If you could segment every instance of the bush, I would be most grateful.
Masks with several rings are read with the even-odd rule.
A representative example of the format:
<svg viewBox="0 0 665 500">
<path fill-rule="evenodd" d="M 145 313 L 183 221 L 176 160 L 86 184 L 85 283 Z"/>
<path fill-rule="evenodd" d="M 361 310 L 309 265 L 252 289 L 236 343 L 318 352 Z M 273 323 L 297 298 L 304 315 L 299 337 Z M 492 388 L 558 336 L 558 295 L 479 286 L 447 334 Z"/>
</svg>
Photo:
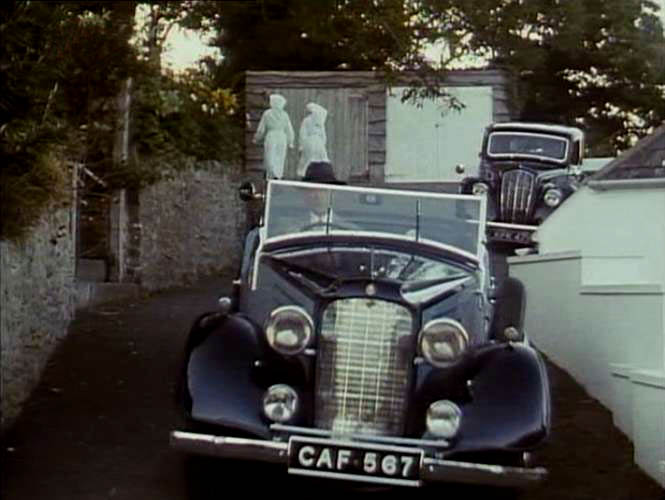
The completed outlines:
<svg viewBox="0 0 665 500">
<path fill-rule="evenodd" d="M 60 205 L 65 206 L 70 199 L 70 177 L 63 159 L 54 151 L 44 151 L 38 155 L 30 158 L 31 168 L 27 169 L 16 168 L 17 164 L 3 167 L 0 176 L 1 193 L 0 204 L 2 215 L 0 222 L 0 239 L 19 241 L 26 237 L 38 222 L 47 208 Z"/>
</svg>

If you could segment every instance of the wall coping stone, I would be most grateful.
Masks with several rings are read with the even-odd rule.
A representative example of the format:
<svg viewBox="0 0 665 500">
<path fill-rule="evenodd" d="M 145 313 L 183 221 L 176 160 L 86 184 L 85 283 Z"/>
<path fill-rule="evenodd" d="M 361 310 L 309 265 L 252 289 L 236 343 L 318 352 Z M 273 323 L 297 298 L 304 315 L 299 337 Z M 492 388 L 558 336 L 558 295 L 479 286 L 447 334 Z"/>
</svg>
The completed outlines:
<svg viewBox="0 0 665 500">
<path fill-rule="evenodd" d="M 586 285 L 580 287 L 580 294 L 585 295 L 661 295 L 665 294 L 663 287 L 660 283 L 616 283 L 618 284 Z"/>
<path fill-rule="evenodd" d="M 614 376 L 627 379 L 630 379 L 631 375 L 635 368 L 631 365 L 622 363 L 609 363 L 611 374 Z"/>
<path fill-rule="evenodd" d="M 527 264 L 537 262 L 543 262 L 563 260 L 573 260 L 582 258 L 582 253 L 578 250 L 568 250 L 570 251 L 565 251 L 542 254 L 533 254 L 522 256 L 518 256 L 508 257 L 508 264 L 515 265 Z"/>
<path fill-rule="evenodd" d="M 655 370 L 639 369 L 631 371 L 631 381 L 636 384 L 649 386 L 665 390 L 665 370 Z"/>
</svg>

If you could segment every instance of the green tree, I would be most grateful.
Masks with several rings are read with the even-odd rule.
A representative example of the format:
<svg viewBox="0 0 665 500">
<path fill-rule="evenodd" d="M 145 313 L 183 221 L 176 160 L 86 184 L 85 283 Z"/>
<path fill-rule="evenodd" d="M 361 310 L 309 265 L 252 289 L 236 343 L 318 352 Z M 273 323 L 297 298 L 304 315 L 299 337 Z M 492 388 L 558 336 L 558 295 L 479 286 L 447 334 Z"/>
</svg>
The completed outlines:
<svg viewBox="0 0 665 500">
<path fill-rule="evenodd" d="M 521 119 L 547 121 L 580 125 L 588 131 L 588 140 L 595 154 L 614 154 L 616 148 L 625 148 L 665 119 L 665 45 L 662 25 L 655 14 L 657 5 L 648 0 L 589 0 L 577 1 L 555 0 L 424 0 L 421 14 L 439 27 L 441 37 L 446 40 L 456 35 L 455 46 L 468 54 L 481 54 L 487 57 L 489 63 L 510 69 L 517 84 Z"/>
<path fill-rule="evenodd" d="M 451 106 L 459 106 L 459 102 L 449 96 L 443 88 L 444 71 L 427 63 L 423 50 L 428 41 L 427 34 L 429 29 L 418 16 L 420 2 L 410 0 L 376 0 L 370 1 L 348 0 L 252 0 L 218 2 L 200 1 L 193 4 L 188 16 L 189 26 L 206 30 L 215 34 L 209 44 L 219 49 L 221 58 L 205 58 L 206 68 L 218 86 L 231 88 L 238 96 L 239 107 L 243 105 L 244 75 L 247 70 L 317 71 L 375 71 L 381 74 L 388 84 L 393 84 L 401 71 L 409 70 L 413 77 L 404 99 L 438 96 L 448 99 Z M 241 127 L 242 108 L 237 123 Z"/>
<path fill-rule="evenodd" d="M 218 80 L 236 89 L 241 86 L 245 70 L 365 70 L 388 71 L 408 66 L 410 70 L 423 64 L 420 39 L 416 36 L 419 23 L 417 19 L 418 3 L 402 0 L 363 1 L 351 0 L 254 0 L 229 2 L 199 2 L 194 5 L 191 18 L 194 25 L 203 26 L 218 33 L 210 43 L 220 49 L 222 56 L 218 61 L 209 61 Z"/>
<path fill-rule="evenodd" d="M 130 162 L 120 176 L 121 180 L 143 185 L 155 181 L 170 169 L 191 164 L 188 160 L 223 160 L 230 164 L 240 164 L 242 151 L 242 130 L 232 118 L 236 108 L 236 101 L 229 91 L 216 85 L 205 66 L 176 73 L 161 67 L 161 57 L 169 34 L 175 26 L 205 29 L 193 13 L 194 1 L 158 1 L 143 3 L 141 7 L 146 14 L 146 21 L 135 33 L 142 57 L 144 71 L 137 77 L 133 99 L 132 116 L 133 128 L 132 141 L 135 161 Z"/>
<path fill-rule="evenodd" d="M 63 198 L 66 181 L 66 164 L 62 159 L 80 146 L 80 131 L 86 128 L 93 109 L 87 103 L 93 102 L 90 93 L 98 95 L 108 89 L 114 77 L 108 73 L 102 78 L 97 78 L 86 71 L 85 65 L 90 59 L 82 48 L 97 41 L 99 19 L 88 9 L 97 7 L 93 2 L 82 7 L 73 3 L 58 3 L 16 1 L 4 3 L 0 10 L 0 63 L 2 70 L 0 80 L 0 173 L 2 188 L 1 206 L 2 210 L 0 238 L 19 239 L 28 232 L 48 204 Z"/>
<path fill-rule="evenodd" d="M 254 0 L 238 2 L 195 2 L 192 19 L 217 31 L 218 35 L 211 43 L 222 51 L 222 59 L 207 61 L 217 81 L 240 91 L 244 70 L 370 70 L 383 71 L 389 83 L 397 70 L 415 71 L 414 87 L 425 86 L 424 95 L 436 94 L 446 70 L 467 57 L 484 58 L 484 66 L 501 67 L 511 74 L 515 83 L 517 113 L 520 119 L 576 124 L 587 130 L 595 154 L 614 154 L 616 148 L 624 148 L 665 119 L 663 96 L 665 53 L 662 25 L 655 14 L 657 6 L 649 0 L 318 0 Z M 443 43 L 448 49 L 440 63 L 424 60 L 423 51 L 427 44 Z"/>
<path fill-rule="evenodd" d="M 184 164 L 183 157 L 199 159 L 228 159 L 237 153 L 241 132 L 229 125 L 234 102 L 229 93 L 215 86 L 203 70 L 178 76 L 160 71 L 159 56 L 169 26 L 174 22 L 185 23 L 189 2 L 151 2 L 150 36 L 144 51 L 132 44 L 136 3 L 119 1 L 55 2 L 12 1 L 3 3 L 0 9 L 0 121 L 1 239 L 22 239 L 50 204 L 64 198 L 67 182 L 67 160 L 85 164 L 87 170 L 104 184 L 101 190 L 144 185 L 158 179 L 175 165 Z M 122 124 L 118 119 L 119 99 L 129 77 L 134 83 L 131 132 L 135 154 L 126 161 L 118 161 L 113 149 L 117 131 Z"/>
</svg>

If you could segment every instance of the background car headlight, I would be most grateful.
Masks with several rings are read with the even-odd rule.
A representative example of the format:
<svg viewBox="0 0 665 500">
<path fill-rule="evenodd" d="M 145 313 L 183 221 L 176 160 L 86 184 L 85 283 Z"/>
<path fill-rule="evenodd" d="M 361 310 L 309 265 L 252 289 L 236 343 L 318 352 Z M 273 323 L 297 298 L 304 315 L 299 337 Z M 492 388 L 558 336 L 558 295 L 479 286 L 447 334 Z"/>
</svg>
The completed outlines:
<svg viewBox="0 0 665 500">
<path fill-rule="evenodd" d="M 427 430 L 432 434 L 438 437 L 449 439 L 455 436 L 459 429 L 462 417 L 462 413 L 459 407 L 451 401 L 445 400 L 433 402 L 429 407 L 426 414 L 426 422 Z"/>
<path fill-rule="evenodd" d="M 271 420 L 275 422 L 283 423 L 292 419 L 296 412 L 298 407 L 298 396 L 294 389 L 285 384 L 277 384 L 268 388 L 263 398 L 263 406 L 264 414 Z"/>
<path fill-rule="evenodd" d="M 284 306 L 276 309 L 272 312 L 267 322 L 265 329 L 267 340 L 271 347 L 282 354 L 293 355 L 300 353 L 307 347 L 313 335 L 314 330 L 312 318 L 302 308 L 295 306 Z"/>
<path fill-rule="evenodd" d="M 472 185 L 472 194 L 475 195 L 485 195 L 489 192 L 489 187 L 487 183 L 483 182 L 477 182 Z"/>
<path fill-rule="evenodd" d="M 468 344 L 468 334 L 462 325 L 456 321 L 448 318 L 444 318 L 431 321 L 425 325 L 420 334 L 419 343 L 420 350 L 424 358 L 433 365 L 439 367 L 445 367 L 454 363 L 459 359 L 466 349 Z"/>
<path fill-rule="evenodd" d="M 545 192 L 544 197 L 544 201 L 546 205 L 550 207 L 554 207 L 558 206 L 561 202 L 563 198 L 563 194 L 561 190 L 557 188 L 550 188 Z"/>
<path fill-rule="evenodd" d="M 523 341 L 524 337 L 523 332 L 517 328 L 513 326 L 509 326 L 505 328 L 503 333 L 506 340 L 513 342 Z"/>
</svg>

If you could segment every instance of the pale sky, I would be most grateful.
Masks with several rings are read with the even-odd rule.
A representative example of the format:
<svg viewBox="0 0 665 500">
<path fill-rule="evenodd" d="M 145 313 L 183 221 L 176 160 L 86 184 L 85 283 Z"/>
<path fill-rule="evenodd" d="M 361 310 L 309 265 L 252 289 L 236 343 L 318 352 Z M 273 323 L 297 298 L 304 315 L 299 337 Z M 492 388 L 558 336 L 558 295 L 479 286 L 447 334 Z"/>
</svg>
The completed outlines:
<svg viewBox="0 0 665 500">
<path fill-rule="evenodd" d="M 163 64 L 177 70 L 196 66 L 196 61 L 205 55 L 212 55 L 219 51 L 208 46 L 199 38 L 198 32 L 190 30 L 184 30 L 175 26 L 169 35 L 167 46 L 162 58 Z"/>
</svg>

